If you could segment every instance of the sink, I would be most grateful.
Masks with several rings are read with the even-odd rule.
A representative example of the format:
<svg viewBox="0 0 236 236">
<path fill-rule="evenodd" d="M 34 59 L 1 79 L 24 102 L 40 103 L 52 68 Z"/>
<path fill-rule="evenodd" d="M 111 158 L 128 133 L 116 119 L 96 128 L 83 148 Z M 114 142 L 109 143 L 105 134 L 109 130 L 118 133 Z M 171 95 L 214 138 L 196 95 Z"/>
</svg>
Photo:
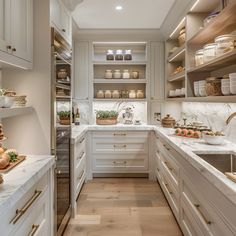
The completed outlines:
<svg viewBox="0 0 236 236">
<path fill-rule="evenodd" d="M 231 152 L 233 153 L 209 154 L 200 154 L 195 152 L 195 154 L 205 161 L 207 162 L 221 172 L 225 174 L 225 172 L 236 172 L 236 157 L 235 153 Z"/>
</svg>

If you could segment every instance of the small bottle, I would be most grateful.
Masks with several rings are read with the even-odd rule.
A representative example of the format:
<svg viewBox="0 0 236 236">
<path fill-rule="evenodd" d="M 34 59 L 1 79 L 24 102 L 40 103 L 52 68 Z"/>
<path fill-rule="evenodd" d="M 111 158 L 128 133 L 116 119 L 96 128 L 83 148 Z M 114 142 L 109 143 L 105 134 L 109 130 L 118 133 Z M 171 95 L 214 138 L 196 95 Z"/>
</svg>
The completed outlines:
<svg viewBox="0 0 236 236">
<path fill-rule="evenodd" d="M 75 123 L 75 118 L 74 107 L 72 107 L 72 123 Z"/>
<path fill-rule="evenodd" d="M 80 116 L 79 109 L 78 107 L 75 115 L 75 125 L 80 125 Z"/>
</svg>

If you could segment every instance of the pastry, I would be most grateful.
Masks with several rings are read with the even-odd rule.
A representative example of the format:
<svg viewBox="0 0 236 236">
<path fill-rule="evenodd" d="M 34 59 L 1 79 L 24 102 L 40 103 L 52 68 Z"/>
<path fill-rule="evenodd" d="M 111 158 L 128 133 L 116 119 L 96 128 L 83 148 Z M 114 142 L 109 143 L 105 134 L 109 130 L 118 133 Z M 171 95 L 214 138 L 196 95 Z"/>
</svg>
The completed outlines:
<svg viewBox="0 0 236 236">
<path fill-rule="evenodd" d="M 9 165 L 10 161 L 10 159 L 8 155 L 4 153 L 3 153 L 0 158 L 0 169 L 4 169 Z"/>
</svg>

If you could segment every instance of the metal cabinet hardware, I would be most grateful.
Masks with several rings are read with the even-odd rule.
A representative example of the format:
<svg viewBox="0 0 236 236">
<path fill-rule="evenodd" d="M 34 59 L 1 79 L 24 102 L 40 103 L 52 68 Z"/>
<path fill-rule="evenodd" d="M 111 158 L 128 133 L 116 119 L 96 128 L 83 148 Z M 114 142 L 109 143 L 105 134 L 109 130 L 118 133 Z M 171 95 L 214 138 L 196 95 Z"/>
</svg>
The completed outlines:
<svg viewBox="0 0 236 236">
<path fill-rule="evenodd" d="M 172 171 L 173 171 L 173 168 L 168 165 L 170 164 L 166 161 L 164 161 L 164 163 L 169 170 Z"/>
<path fill-rule="evenodd" d="M 127 164 L 127 161 L 113 161 L 113 164 Z"/>
<path fill-rule="evenodd" d="M 12 48 L 12 52 L 16 52 L 16 48 Z"/>
<path fill-rule="evenodd" d="M 128 146 L 126 145 L 113 145 L 114 148 L 126 148 Z"/>
<path fill-rule="evenodd" d="M 205 222 L 206 224 L 210 225 L 212 222 L 206 219 L 206 218 L 203 213 L 202 213 L 200 209 L 200 205 L 198 204 L 194 204 L 195 207 Z"/>
<path fill-rule="evenodd" d="M 27 235 L 30 236 L 34 236 L 38 229 L 40 225 L 36 225 L 34 224 L 33 223 L 32 228 L 31 232 Z"/>
<path fill-rule="evenodd" d="M 80 156 L 78 156 L 77 160 L 81 159 L 84 155 L 85 153 L 86 152 L 82 152 Z"/>
<path fill-rule="evenodd" d="M 174 193 L 169 189 L 169 185 L 166 183 L 164 183 L 166 188 L 168 192 L 172 195 Z"/>
<path fill-rule="evenodd" d="M 66 32 L 66 29 L 62 29 L 62 32 Z"/>
<path fill-rule="evenodd" d="M 83 139 L 79 141 L 80 144 L 84 142 L 83 141 L 85 140 L 85 138 L 81 138 Z"/>
<path fill-rule="evenodd" d="M 168 147 L 167 146 L 167 145 L 163 144 L 163 145 L 168 151 L 172 150 Z"/>
<path fill-rule="evenodd" d="M 126 134 L 124 133 L 115 133 L 112 135 L 117 136 L 126 136 Z"/>
<path fill-rule="evenodd" d="M 10 45 L 7 45 L 6 47 L 9 51 L 12 47 Z"/>
</svg>

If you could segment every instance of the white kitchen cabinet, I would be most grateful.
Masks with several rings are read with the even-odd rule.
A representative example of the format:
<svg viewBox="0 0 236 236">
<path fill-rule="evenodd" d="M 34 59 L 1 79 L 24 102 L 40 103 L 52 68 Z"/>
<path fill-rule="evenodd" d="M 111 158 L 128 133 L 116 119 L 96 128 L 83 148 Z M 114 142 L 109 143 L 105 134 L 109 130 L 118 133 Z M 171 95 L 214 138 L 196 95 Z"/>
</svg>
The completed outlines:
<svg viewBox="0 0 236 236">
<path fill-rule="evenodd" d="M 150 94 L 151 100 L 163 100 L 164 98 L 164 50 L 164 44 L 160 42 L 151 42 L 150 47 Z"/>
<path fill-rule="evenodd" d="M 74 43 L 74 64 L 73 62 L 74 71 L 73 82 L 74 86 L 73 97 L 74 99 L 83 100 L 88 100 L 89 96 L 89 43 L 87 42 L 78 42 L 78 41 Z"/>
<path fill-rule="evenodd" d="M 106 132 L 102 131 L 98 132 L 92 132 L 92 149 L 93 163 L 92 165 L 93 173 L 148 173 L 149 169 L 148 166 L 149 162 L 148 153 L 148 147 L 149 133 L 145 131 L 113 131 L 115 132 L 108 131 Z"/>
<path fill-rule="evenodd" d="M 76 201 L 78 197 L 84 182 L 86 178 L 86 134 L 79 139 L 75 141 L 76 142 L 72 144 L 72 166 L 72 175 L 71 182 L 72 180 L 71 187 L 72 185 L 71 194 L 72 210 L 73 218 L 76 214 Z"/>
<path fill-rule="evenodd" d="M 72 21 L 71 14 L 67 9 L 61 0 L 51 0 L 50 3 L 50 15 L 52 26 L 56 28 L 56 29 L 71 46 L 72 43 Z"/>
<path fill-rule="evenodd" d="M 33 0 L 11 0 L 7 1 L 1 0 L 0 3 L 1 18 L 0 27 L 0 59 L 6 63 L 7 63 L 26 68 L 32 68 L 33 52 Z M 21 61 L 24 60 L 25 62 Z"/>
<path fill-rule="evenodd" d="M 6 211 L 0 213 L 1 223 L 0 221 L 1 235 L 16 235 L 20 236 L 31 235 L 52 235 L 53 229 L 53 201 L 52 203 L 53 195 L 52 171 L 51 169 L 45 174 L 44 174 L 38 182 L 26 192 L 22 191 L 22 197 Z"/>
</svg>

